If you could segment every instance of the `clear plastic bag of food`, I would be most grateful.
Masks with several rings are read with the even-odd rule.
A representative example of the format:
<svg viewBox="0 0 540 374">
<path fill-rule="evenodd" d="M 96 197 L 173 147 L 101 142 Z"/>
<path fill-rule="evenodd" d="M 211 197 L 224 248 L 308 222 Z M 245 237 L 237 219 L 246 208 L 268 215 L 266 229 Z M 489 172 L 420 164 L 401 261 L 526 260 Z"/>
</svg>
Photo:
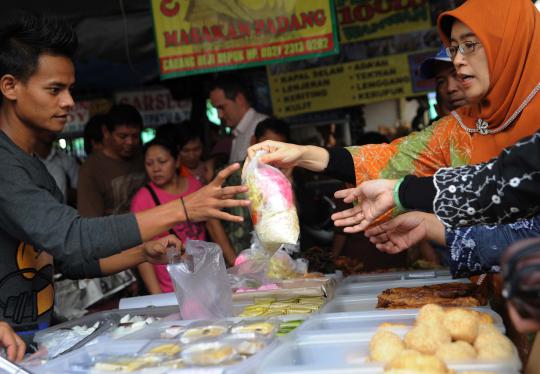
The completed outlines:
<svg viewBox="0 0 540 374">
<path fill-rule="evenodd" d="M 221 248 L 217 244 L 202 241 L 188 240 L 186 246 L 186 252 L 181 262 L 170 264 L 166 266 L 173 281 L 175 292 L 180 308 L 180 312 L 183 319 L 210 319 L 230 317 L 233 313 L 232 304 L 232 293 Z"/>
<path fill-rule="evenodd" d="M 266 274 L 271 255 L 263 248 L 253 232 L 254 239 L 253 240 L 250 248 L 246 249 L 239 253 L 235 261 L 235 265 L 227 270 L 231 281 L 231 286 L 235 291 L 239 289 L 256 289 L 269 282 L 268 281 Z"/>
<path fill-rule="evenodd" d="M 297 211 L 294 203 L 292 187 L 289 181 L 280 170 L 269 165 L 263 164 L 258 160 L 265 152 L 259 151 L 243 170 L 242 179 L 243 184 L 249 187 L 248 198 L 251 202 L 250 212 L 256 233 L 261 243 L 266 250 L 273 253 L 283 244 L 296 244 L 299 236 L 299 225 Z"/>
<path fill-rule="evenodd" d="M 269 279 L 280 280 L 296 278 L 307 273 L 308 264 L 307 260 L 301 258 L 295 260 L 284 250 L 279 248 L 271 258 L 268 265 L 267 274 L 266 274 Z"/>
</svg>

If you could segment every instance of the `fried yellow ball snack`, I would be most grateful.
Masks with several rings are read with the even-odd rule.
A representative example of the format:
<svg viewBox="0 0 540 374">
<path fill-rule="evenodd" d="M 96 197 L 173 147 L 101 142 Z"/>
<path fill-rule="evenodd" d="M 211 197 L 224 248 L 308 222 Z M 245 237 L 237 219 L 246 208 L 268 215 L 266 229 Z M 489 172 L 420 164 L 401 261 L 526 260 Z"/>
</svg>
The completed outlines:
<svg viewBox="0 0 540 374">
<path fill-rule="evenodd" d="M 489 325 L 494 323 L 493 317 L 490 315 L 484 312 L 482 312 L 475 310 L 468 310 L 472 313 L 476 315 L 478 319 L 480 324 L 487 324 Z"/>
<path fill-rule="evenodd" d="M 448 374 L 448 369 L 445 363 L 440 359 L 432 355 L 428 355 L 412 350 L 404 350 L 385 366 L 385 370 L 411 370 L 416 373 Z"/>
<path fill-rule="evenodd" d="M 442 324 L 444 319 L 445 314 L 445 310 L 440 306 L 436 304 L 427 304 L 420 308 L 418 315 L 416 319 L 416 324 Z"/>
<path fill-rule="evenodd" d="M 443 324 L 445 328 L 450 332 L 451 337 L 455 340 L 462 340 L 472 344 L 475 340 L 478 334 L 479 321 L 476 315 L 465 309 L 451 309 L 445 313 Z"/>
<path fill-rule="evenodd" d="M 479 326 L 478 332 L 478 336 L 482 335 L 483 334 L 493 333 L 496 334 L 500 333 L 500 331 L 495 325 L 491 324 L 480 323 Z"/>
<path fill-rule="evenodd" d="M 458 341 L 456 342 L 448 343 L 440 346 L 436 352 L 435 355 L 447 363 L 451 362 L 462 361 L 468 361 L 476 358 L 477 354 L 473 346 L 468 343 L 464 341 Z"/>
<path fill-rule="evenodd" d="M 510 340 L 499 332 L 493 332 L 489 333 L 484 333 L 478 336 L 474 344 L 474 346 L 478 353 L 478 359 L 483 360 L 495 361 L 511 359 L 514 355 L 514 349 Z"/>
<path fill-rule="evenodd" d="M 390 361 L 405 349 L 404 345 L 399 336 L 392 332 L 383 330 L 379 330 L 372 338 L 370 342 L 370 361 L 378 361 L 386 363 Z"/>
<path fill-rule="evenodd" d="M 440 346 L 451 342 L 451 336 L 444 326 L 432 324 L 420 324 L 411 329 L 405 336 L 404 341 L 406 348 L 413 349 L 425 354 L 434 354 Z"/>
</svg>

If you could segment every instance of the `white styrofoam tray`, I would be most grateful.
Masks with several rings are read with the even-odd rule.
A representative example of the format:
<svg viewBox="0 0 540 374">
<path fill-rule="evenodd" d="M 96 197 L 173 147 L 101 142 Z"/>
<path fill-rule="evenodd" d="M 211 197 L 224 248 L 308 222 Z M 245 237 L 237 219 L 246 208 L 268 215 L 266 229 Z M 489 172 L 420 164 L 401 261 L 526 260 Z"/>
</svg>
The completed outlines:
<svg viewBox="0 0 540 374">
<path fill-rule="evenodd" d="M 323 339 L 334 336 L 341 336 L 345 334 L 366 334 L 371 336 L 382 323 L 388 323 L 402 325 L 413 326 L 416 320 L 419 310 L 415 309 L 387 310 L 382 309 L 368 312 L 339 313 L 329 314 L 321 314 L 315 315 L 300 326 L 295 330 L 294 335 L 303 338 Z M 489 308 L 485 307 L 478 307 L 473 309 L 490 315 L 493 319 L 494 324 L 502 333 L 506 332 L 501 316 Z"/>
<path fill-rule="evenodd" d="M 258 366 L 257 373 L 334 373 L 338 374 L 349 373 L 382 373 L 384 369 L 382 363 L 367 363 L 370 336 L 364 335 L 351 335 L 328 337 L 323 340 L 300 340 L 286 342 L 269 353 Z M 514 359 L 507 362 L 468 362 L 456 363 L 447 365 L 459 373 L 465 371 L 488 371 L 500 374 L 518 374 L 521 368 L 521 364 L 516 351 Z"/>
</svg>

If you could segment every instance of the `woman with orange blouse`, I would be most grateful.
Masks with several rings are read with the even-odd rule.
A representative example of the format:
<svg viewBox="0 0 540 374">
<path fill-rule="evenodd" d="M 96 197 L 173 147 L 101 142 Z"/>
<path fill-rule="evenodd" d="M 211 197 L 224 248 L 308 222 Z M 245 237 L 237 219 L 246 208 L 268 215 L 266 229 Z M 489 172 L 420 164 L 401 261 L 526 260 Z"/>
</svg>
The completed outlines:
<svg viewBox="0 0 540 374">
<path fill-rule="evenodd" d="M 258 150 L 263 149 L 270 152 L 260 160 L 281 167 L 299 166 L 315 171 L 321 171 L 357 185 L 367 180 L 380 178 L 395 179 L 411 174 L 418 176 L 430 176 L 443 167 L 454 167 L 488 161 L 510 145 L 540 129 L 540 68 L 540 13 L 529 0 L 469 0 L 460 7 L 441 14 L 438 20 L 438 29 L 441 38 L 449 50 L 469 104 L 457 110 L 420 132 L 416 132 L 387 144 L 368 145 L 357 147 L 326 149 L 313 146 L 302 146 L 269 141 L 252 146 L 248 151 L 249 159 Z"/>
</svg>

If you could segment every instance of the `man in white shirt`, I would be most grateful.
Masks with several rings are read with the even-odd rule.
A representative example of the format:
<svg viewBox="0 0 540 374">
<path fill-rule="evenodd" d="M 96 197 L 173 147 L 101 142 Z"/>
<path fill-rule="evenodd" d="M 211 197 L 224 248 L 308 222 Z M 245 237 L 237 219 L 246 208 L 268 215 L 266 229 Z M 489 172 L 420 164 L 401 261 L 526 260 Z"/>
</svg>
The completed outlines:
<svg viewBox="0 0 540 374">
<path fill-rule="evenodd" d="M 36 151 L 40 159 L 45 165 L 49 173 L 51 174 L 60 190 L 64 194 L 63 202 L 73 204 L 75 201 L 75 191 L 77 188 L 79 169 L 79 165 L 74 157 L 56 149 L 53 144 L 56 139 L 56 134 L 44 134 L 43 137 L 36 146 Z"/>
<path fill-rule="evenodd" d="M 240 79 L 231 76 L 216 80 L 211 87 L 209 96 L 213 106 L 217 109 L 219 117 L 224 125 L 231 127 L 234 136 L 229 161 L 230 163 L 243 160 L 246 158 L 247 149 L 250 145 L 250 141 L 255 131 L 257 124 L 268 116 L 257 112 L 252 107 L 250 96 L 245 86 L 240 83 Z"/>
</svg>

